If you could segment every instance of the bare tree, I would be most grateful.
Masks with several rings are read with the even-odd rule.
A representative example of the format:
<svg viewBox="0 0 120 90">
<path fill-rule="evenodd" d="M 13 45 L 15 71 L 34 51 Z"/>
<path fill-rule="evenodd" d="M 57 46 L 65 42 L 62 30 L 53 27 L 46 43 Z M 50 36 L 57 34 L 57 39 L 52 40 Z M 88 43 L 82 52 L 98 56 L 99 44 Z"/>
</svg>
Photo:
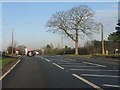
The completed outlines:
<svg viewBox="0 0 120 90">
<path fill-rule="evenodd" d="M 91 36 L 93 32 L 95 32 L 97 29 L 98 31 L 97 26 L 97 25 L 94 20 L 94 14 L 93 10 L 86 5 L 81 5 L 77 7 L 73 7 L 72 9 L 65 11 L 56 12 L 56 14 L 53 14 L 51 18 L 47 23 L 47 27 L 48 27 L 50 32 L 51 30 L 54 33 L 58 32 L 62 33 L 73 40 L 75 43 L 75 54 L 78 54 L 78 44 L 79 36 L 80 38 L 84 36 L 84 35 Z"/>
</svg>

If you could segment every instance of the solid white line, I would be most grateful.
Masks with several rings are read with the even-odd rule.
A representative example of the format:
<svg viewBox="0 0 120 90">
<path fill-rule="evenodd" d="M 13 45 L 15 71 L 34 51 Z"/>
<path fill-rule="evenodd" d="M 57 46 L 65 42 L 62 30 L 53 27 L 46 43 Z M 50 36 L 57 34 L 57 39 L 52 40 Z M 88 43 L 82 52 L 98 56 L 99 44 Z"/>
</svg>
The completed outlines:
<svg viewBox="0 0 120 90">
<path fill-rule="evenodd" d="M 51 61 L 47 59 L 46 59 L 45 60 L 49 62 Z"/>
<path fill-rule="evenodd" d="M 80 80 L 81 80 L 86 83 L 90 86 L 99 90 L 104 90 L 102 88 L 92 83 L 85 79 L 81 77 L 76 74 L 72 74 L 72 75 Z"/>
<path fill-rule="evenodd" d="M 87 62 L 82 62 L 86 64 L 94 65 L 102 67 L 106 67 L 106 66 L 98 64 Z"/>
<path fill-rule="evenodd" d="M 115 85 L 103 84 L 103 86 L 110 87 L 120 87 L 119 85 Z"/>
<path fill-rule="evenodd" d="M 88 76 L 101 77 L 109 77 L 116 78 L 120 77 L 120 76 L 116 76 L 108 75 L 99 75 L 87 74 L 80 74 L 83 76 Z"/>
<path fill-rule="evenodd" d="M 16 62 L 6 73 L 1 76 L 0 75 L 0 80 L 1 80 L 14 69 L 14 68 L 20 61 L 20 60 Z"/>
<path fill-rule="evenodd" d="M 120 71 L 118 70 L 103 70 L 91 69 L 68 69 L 70 70 L 74 70 L 87 71 Z"/>
<path fill-rule="evenodd" d="M 53 63 L 53 64 L 61 69 L 65 69 L 59 65 L 55 63 Z"/>
</svg>

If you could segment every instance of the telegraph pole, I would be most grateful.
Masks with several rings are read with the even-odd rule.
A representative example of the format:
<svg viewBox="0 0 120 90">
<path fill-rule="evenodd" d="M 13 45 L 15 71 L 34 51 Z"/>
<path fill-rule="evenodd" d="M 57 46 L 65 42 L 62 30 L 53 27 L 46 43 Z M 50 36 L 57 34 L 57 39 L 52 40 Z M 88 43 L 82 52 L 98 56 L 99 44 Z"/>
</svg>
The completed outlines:
<svg viewBox="0 0 120 90">
<path fill-rule="evenodd" d="M 104 42 L 103 31 L 103 25 L 104 24 L 100 23 L 101 35 L 101 42 L 102 50 L 102 54 L 105 54 Z"/>
<path fill-rule="evenodd" d="M 61 37 L 61 48 L 63 48 L 63 37 Z"/>
<path fill-rule="evenodd" d="M 13 54 L 13 27 L 12 29 L 12 56 Z"/>
</svg>

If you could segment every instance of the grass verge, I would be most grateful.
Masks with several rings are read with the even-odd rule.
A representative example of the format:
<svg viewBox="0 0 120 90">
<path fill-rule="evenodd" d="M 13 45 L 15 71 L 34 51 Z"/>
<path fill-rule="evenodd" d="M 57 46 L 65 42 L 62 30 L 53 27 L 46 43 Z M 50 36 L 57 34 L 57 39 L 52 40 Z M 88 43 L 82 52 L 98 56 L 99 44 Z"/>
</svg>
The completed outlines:
<svg viewBox="0 0 120 90">
<path fill-rule="evenodd" d="M 3 58 L 1 59 L 0 60 L 0 70 L 4 68 L 11 63 L 17 59 L 15 58 Z"/>
</svg>

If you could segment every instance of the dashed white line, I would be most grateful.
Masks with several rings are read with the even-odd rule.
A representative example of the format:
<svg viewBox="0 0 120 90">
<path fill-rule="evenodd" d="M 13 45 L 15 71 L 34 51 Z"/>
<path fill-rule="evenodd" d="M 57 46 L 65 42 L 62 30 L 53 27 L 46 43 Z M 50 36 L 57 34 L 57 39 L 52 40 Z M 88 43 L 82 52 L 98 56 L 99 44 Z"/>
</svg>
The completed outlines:
<svg viewBox="0 0 120 90">
<path fill-rule="evenodd" d="M 46 59 L 45 60 L 49 62 L 51 61 L 47 59 Z"/>
<path fill-rule="evenodd" d="M 6 73 L 1 76 L 0 75 L 0 80 L 1 80 L 11 72 L 14 68 L 20 61 L 21 60 L 18 60 Z"/>
<path fill-rule="evenodd" d="M 100 90 L 104 90 L 102 88 L 98 86 L 87 80 L 81 77 L 76 74 L 72 74 L 72 75 L 80 80 L 81 80 L 90 86 L 94 88 Z"/>
<path fill-rule="evenodd" d="M 94 65 L 102 67 L 106 67 L 106 66 L 98 64 L 87 62 L 82 62 L 86 64 Z"/>
<path fill-rule="evenodd" d="M 85 76 L 98 77 L 109 77 L 116 78 L 120 77 L 120 76 L 116 76 L 108 75 L 100 75 L 88 74 L 82 74 L 80 75 Z"/>
<path fill-rule="evenodd" d="M 112 72 L 116 71 L 120 71 L 118 70 L 104 70 L 92 69 L 70 69 L 68 70 L 73 70 L 86 71 L 110 71 L 108 72 L 112 71 L 110 72 L 114 71 Z"/>
<path fill-rule="evenodd" d="M 55 63 L 53 63 L 53 64 L 61 69 L 65 69 L 59 65 Z"/>
<path fill-rule="evenodd" d="M 120 86 L 119 85 L 115 85 L 103 84 L 103 86 L 108 87 L 115 87 L 120 88 Z"/>
</svg>

